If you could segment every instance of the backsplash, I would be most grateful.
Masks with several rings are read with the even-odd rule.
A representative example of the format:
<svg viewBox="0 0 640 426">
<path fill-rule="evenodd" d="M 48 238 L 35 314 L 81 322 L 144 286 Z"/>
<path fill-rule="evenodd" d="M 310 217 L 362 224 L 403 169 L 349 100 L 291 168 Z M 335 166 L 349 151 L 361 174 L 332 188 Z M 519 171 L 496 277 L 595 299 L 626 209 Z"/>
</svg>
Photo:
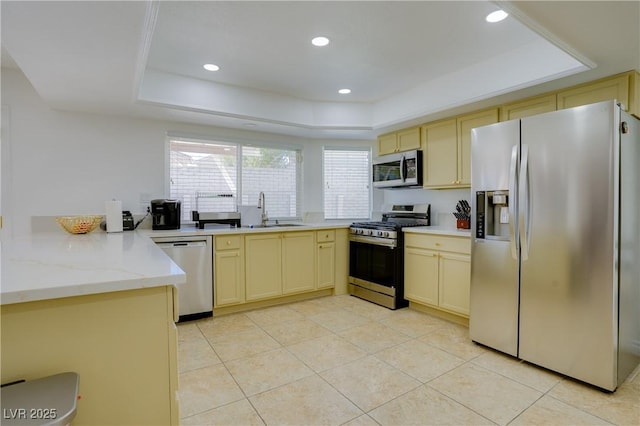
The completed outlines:
<svg viewBox="0 0 640 426">
<path fill-rule="evenodd" d="M 470 189 L 448 189 L 434 190 L 418 188 L 412 189 L 404 189 L 382 190 L 385 205 L 402 204 L 431 204 L 431 224 L 434 226 L 440 226 L 454 228 L 456 227 L 456 220 L 453 214 L 457 202 L 463 199 L 471 202 Z"/>
</svg>

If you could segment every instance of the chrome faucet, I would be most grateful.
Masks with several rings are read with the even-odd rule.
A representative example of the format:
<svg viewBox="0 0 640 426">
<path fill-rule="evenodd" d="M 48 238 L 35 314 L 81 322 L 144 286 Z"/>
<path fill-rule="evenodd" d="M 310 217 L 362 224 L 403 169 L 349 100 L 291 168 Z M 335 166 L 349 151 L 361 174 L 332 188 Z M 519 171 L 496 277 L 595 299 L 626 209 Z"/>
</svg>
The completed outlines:
<svg viewBox="0 0 640 426">
<path fill-rule="evenodd" d="M 262 191 L 259 193 L 258 208 L 262 210 L 261 221 L 261 225 L 265 227 L 268 220 L 266 209 L 265 195 Z"/>
</svg>

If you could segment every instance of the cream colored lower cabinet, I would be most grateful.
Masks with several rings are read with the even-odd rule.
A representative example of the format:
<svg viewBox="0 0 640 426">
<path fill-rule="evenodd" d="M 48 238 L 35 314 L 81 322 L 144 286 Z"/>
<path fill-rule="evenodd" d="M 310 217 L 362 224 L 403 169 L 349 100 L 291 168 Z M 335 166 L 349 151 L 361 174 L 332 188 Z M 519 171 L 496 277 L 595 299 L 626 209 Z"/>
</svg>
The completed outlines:
<svg viewBox="0 0 640 426">
<path fill-rule="evenodd" d="M 222 235 L 214 237 L 214 307 L 219 307 L 243 303 L 245 299 L 244 258 L 244 239 L 241 235 L 227 236 Z"/>
<path fill-rule="evenodd" d="M 214 308 L 221 308 L 220 312 L 242 309 L 241 305 L 281 298 L 286 296 L 297 297 L 306 293 L 331 289 L 340 286 L 340 294 L 346 293 L 346 281 L 348 273 L 348 229 L 324 229 L 316 230 L 253 233 L 230 235 L 215 235 L 214 240 Z"/>
<path fill-rule="evenodd" d="M 405 259 L 404 270 L 405 298 L 410 301 L 440 309 L 461 316 L 468 317 L 469 313 L 470 265 L 470 239 L 466 237 L 458 237 L 427 234 L 418 234 L 406 233 L 405 238 Z"/>
<path fill-rule="evenodd" d="M 246 301 L 252 301 L 274 297 L 282 295 L 282 234 L 278 233 L 266 233 L 245 236 L 245 274 L 246 296 Z"/>
<path fill-rule="evenodd" d="M 315 280 L 315 239 L 314 232 L 290 232 L 282 234 L 282 268 L 283 272 L 282 289 L 282 294 L 289 294 L 315 290 L 316 285 Z"/>
<path fill-rule="evenodd" d="M 335 286 L 336 266 L 336 253 L 335 230 L 316 231 L 316 242 L 317 240 L 316 253 L 317 282 L 316 286 L 319 289 L 331 288 Z"/>
<path fill-rule="evenodd" d="M 77 414 L 72 424 L 77 425 L 179 425 L 177 393 L 178 389 L 177 342 L 174 307 L 175 287 L 167 286 L 114 292 L 4 305 L 0 311 L 2 356 L 0 369 L 2 383 L 23 379 L 31 380 L 66 371 L 73 371 L 79 374 L 81 399 L 77 403 Z M 52 408 L 45 405 L 42 409 Z"/>
<path fill-rule="evenodd" d="M 405 298 L 409 300 L 436 306 L 438 305 L 438 252 L 410 247 L 405 247 Z"/>
<path fill-rule="evenodd" d="M 439 255 L 439 292 L 438 303 L 439 307 L 467 316 L 469 315 L 470 279 L 470 255 L 441 252 Z"/>
</svg>

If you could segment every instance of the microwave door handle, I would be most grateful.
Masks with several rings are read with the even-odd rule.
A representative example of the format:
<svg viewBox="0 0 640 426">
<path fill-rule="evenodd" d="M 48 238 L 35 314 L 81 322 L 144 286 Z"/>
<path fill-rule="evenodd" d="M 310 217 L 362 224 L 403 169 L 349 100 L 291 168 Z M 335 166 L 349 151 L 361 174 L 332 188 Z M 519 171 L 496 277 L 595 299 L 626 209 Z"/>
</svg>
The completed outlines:
<svg viewBox="0 0 640 426">
<path fill-rule="evenodd" d="M 402 155 L 400 162 L 400 169 L 401 181 L 404 182 L 405 182 L 406 178 L 406 159 L 404 155 Z"/>
</svg>

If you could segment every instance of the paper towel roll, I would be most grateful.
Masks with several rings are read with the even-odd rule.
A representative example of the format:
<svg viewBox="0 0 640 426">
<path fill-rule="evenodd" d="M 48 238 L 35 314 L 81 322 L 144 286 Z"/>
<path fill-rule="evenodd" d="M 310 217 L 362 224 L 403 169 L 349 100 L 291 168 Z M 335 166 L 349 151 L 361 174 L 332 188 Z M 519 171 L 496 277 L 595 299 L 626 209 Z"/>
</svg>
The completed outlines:
<svg viewBox="0 0 640 426">
<path fill-rule="evenodd" d="M 121 201 L 117 200 L 105 201 L 106 213 L 106 229 L 108 233 L 115 232 L 123 232 L 122 211 L 122 205 Z"/>
</svg>

